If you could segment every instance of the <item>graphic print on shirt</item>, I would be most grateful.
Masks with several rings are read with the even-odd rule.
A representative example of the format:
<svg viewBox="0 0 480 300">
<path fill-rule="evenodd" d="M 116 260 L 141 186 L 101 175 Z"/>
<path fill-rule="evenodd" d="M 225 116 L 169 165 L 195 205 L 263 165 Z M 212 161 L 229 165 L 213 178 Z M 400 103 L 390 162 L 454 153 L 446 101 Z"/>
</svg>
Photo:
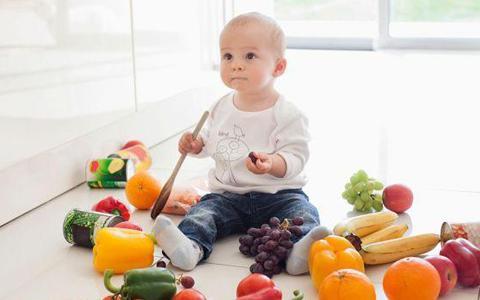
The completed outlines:
<svg viewBox="0 0 480 300">
<path fill-rule="evenodd" d="M 219 180 L 222 182 L 232 182 L 237 183 L 235 176 L 232 170 L 232 162 L 246 157 L 249 152 L 249 148 L 243 139 L 246 136 L 242 128 L 234 124 L 233 136 L 228 132 L 219 131 L 218 134 L 220 136 L 225 136 L 225 138 L 221 139 L 217 142 L 214 158 L 217 164 L 218 175 L 220 176 Z"/>
</svg>

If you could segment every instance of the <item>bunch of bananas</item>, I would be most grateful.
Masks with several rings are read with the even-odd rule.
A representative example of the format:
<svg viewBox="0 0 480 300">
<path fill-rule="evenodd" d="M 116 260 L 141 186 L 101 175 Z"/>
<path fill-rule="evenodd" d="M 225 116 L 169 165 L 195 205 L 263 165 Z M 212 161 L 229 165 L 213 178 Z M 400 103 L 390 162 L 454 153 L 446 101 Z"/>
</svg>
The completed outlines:
<svg viewBox="0 0 480 300">
<path fill-rule="evenodd" d="M 403 237 L 408 228 L 407 224 L 394 224 L 398 217 L 396 213 L 389 211 L 381 211 L 383 212 L 374 213 L 358 216 L 344 220 L 335 226 L 333 231 L 337 235 L 346 237 L 352 242 L 362 256 L 365 264 L 372 265 L 388 263 L 396 261 L 405 257 L 416 256 L 427 252 L 433 249 L 440 241 L 440 235 L 431 233 Z"/>
</svg>

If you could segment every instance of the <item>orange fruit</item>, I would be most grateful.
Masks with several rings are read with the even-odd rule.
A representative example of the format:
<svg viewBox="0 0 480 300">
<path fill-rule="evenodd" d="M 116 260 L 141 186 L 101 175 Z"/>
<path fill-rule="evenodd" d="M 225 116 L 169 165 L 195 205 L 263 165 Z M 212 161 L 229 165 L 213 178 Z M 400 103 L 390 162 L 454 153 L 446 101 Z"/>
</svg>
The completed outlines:
<svg viewBox="0 0 480 300">
<path fill-rule="evenodd" d="M 441 284 L 440 276 L 435 268 L 425 260 L 417 257 L 407 257 L 392 264 L 386 271 L 383 278 L 383 285 L 384 291 L 389 300 L 434 300 L 438 298 L 440 292 Z"/>
<path fill-rule="evenodd" d="M 350 300 L 354 299 L 371 300 L 376 300 L 376 295 L 374 286 L 367 276 L 362 272 L 352 269 L 340 269 L 329 274 L 322 283 L 319 289 L 319 300 Z"/>
<path fill-rule="evenodd" d="M 128 180 L 125 187 L 125 191 L 127 199 L 132 205 L 138 209 L 150 209 L 160 194 L 162 188 L 160 183 L 152 176 L 148 172 L 144 171 L 138 172 Z"/>
</svg>

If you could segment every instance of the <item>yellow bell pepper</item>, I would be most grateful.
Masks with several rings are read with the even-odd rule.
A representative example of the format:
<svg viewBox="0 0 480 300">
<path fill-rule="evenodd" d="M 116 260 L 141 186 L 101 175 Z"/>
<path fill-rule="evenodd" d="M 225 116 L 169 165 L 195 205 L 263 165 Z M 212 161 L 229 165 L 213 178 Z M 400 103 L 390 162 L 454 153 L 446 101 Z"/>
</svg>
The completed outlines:
<svg viewBox="0 0 480 300">
<path fill-rule="evenodd" d="M 316 289 L 318 290 L 322 282 L 330 273 L 340 269 L 354 269 L 363 272 L 365 272 L 363 260 L 360 254 L 359 254 L 348 240 L 340 236 L 330 235 L 323 239 L 313 243 L 310 248 L 308 260 L 309 269 L 311 278 Z"/>
<path fill-rule="evenodd" d="M 148 267 L 152 265 L 154 254 L 154 242 L 150 236 L 143 232 L 135 230 L 120 228 L 115 228 L 107 227 L 99 230 L 95 237 L 95 245 L 93 249 L 93 263 L 96 270 L 103 273 L 107 269 L 113 269 L 115 274 L 120 274 L 132 269 Z"/>
</svg>

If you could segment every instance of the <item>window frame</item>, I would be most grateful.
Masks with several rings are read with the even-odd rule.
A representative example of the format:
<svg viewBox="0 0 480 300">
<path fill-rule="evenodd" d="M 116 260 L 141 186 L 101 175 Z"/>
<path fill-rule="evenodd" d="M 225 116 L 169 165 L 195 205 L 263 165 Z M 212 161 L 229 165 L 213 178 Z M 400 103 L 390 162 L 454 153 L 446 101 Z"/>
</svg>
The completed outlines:
<svg viewBox="0 0 480 300">
<path fill-rule="evenodd" d="M 390 28 L 392 0 L 377 0 L 376 10 L 377 8 L 377 29 L 376 36 L 370 38 L 354 37 L 329 37 L 313 36 L 309 37 L 287 36 L 287 47 L 295 49 L 314 49 L 337 50 L 367 50 L 394 49 L 421 49 L 452 50 L 476 50 L 480 49 L 480 38 L 468 38 L 416 37 L 395 37 L 390 34 Z M 255 8 L 256 1 L 250 1 L 252 4 L 245 5 L 245 0 L 227 0 L 223 0 L 225 16 L 223 20 L 227 21 L 232 16 L 237 14 L 236 8 L 241 1 L 243 9 L 247 6 L 253 11 Z M 273 3 L 274 0 L 261 0 L 267 3 Z"/>
</svg>

